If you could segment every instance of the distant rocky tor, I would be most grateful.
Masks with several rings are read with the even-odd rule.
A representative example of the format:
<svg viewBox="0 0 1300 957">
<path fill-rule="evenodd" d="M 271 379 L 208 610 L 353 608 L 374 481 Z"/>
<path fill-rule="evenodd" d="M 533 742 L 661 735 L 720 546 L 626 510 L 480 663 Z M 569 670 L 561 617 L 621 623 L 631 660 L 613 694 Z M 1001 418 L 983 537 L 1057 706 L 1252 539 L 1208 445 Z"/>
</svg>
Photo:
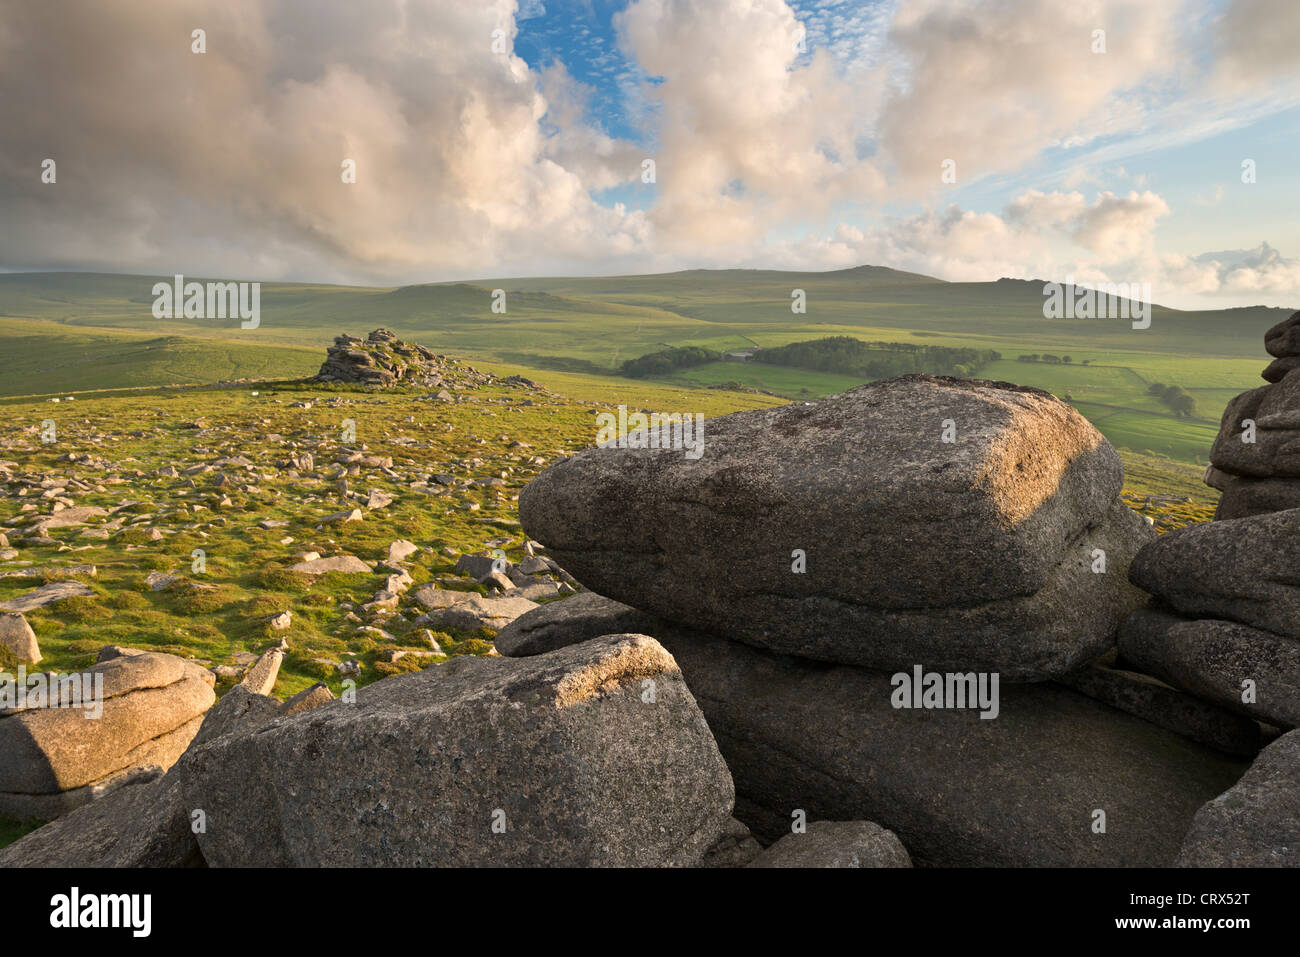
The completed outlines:
<svg viewBox="0 0 1300 957">
<path fill-rule="evenodd" d="M 1294 561 L 1300 509 L 1213 522 L 1160 537 L 1117 499 L 1123 475 L 1114 450 L 1082 417 L 1047 393 L 1002 383 L 907 375 L 813 402 L 723 416 L 708 421 L 702 458 L 671 449 L 594 447 L 548 467 L 519 496 L 528 559 L 515 566 L 484 556 L 460 555 L 455 572 L 501 594 L 493 598 L 424 585 L 412 593 L 432 624 L 464 620 L 497 628 L 496 657 L 464 657 L 373 683 L 337 701 L 320 685 L 283 704 L 268 696 L 280 658 L 272 648 L 209 710 L 179 757 L 144 768 L 0 852 L 0 866 L 70 866 L 635 866 L 778 867 L 1291 865 L 1300 864 L 1300 700 L 1300 577 Z M 47 780 L 33 791 L 101 779 L 124 761 L 116 752 L 79 776 Z M 22 752 L 21 714 L 0 716 L 0 747 Z M 389 564 L 419 547 L 404 540 L 389 545 Z M 407 586 L 396 564 L 381 602 Z"/>
<path fill-rule="evenodd" d="M 352 383 L 378 387 L 408 385 L 439 390 L 436 397 L 444 401 L 455 401 L 455 393 L 495 382 L 537 389 L 537 384 L 521 376 L 513 376 L 502 379 L 480 371 L 452 357 L 435 353 L 423 346 L 402 341 L 391 330 L 380 328 L 371 332 L 364 340 L 347 334 L 336 337 L 314 381 Z"/>
</svg>

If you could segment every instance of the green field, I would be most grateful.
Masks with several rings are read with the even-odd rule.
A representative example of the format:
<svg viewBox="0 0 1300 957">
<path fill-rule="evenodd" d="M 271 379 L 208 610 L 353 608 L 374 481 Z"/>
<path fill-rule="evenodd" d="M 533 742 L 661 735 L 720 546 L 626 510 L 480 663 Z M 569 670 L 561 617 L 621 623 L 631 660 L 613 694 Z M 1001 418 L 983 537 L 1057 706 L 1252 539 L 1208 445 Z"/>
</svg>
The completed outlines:
<svg viewBox="0 0 1300 957">
<path fill-rule="evenodd" d="M 664 399 L 704 387 L 734 385 L 791 399 L 837 393 L 860 383 L 862 378 L 747 362 L 717 362 L 631 386 L 616 373 L 622 361 L 667 348 L 694 345 L 725 352 L 843 334 L 869 340 L 997 350 L 1004 358 L 981 369 L 980 376 L 1043 388 L 1073 403 L 1121 449 L 1155 453 L 1192 465 L 1204 463 L 1222 410 L 1232 396 L 1262 384 L 1263 332 L 1289 312 L 1265 307 L 1191 312 L 1154 307 L 1150 329 L 1134 330 L 1126 320 L 1045 320 L 1039 282 L 949 283 L 876 266 L 824 273 L 726 270 L 623 277 L 492 279 L 391 288 L 264 283 L 260 328 L 240 330 L 237 320 L 156 320 L 151 313 L 153 277 L 70 273 L 0 275 L 0 339 L 5 345 L 7 368 L 0 395 L 41 395 L 143 386 L 305 376 L 316 369 L 324 347 L 339 333 L 363 334 L 381 325 L 438 351 L 527 375 L 569 375 L 598 383 L 587 392 L 593 399 L 657 387 Z M 1146 390 L 1154 382 L 1181 386 L 1197 399 L 1193 416 L 1180 419 Z M 1020 363 L 1017 356 L 1040 353 L 1071 356 L 1070 364 Z M 791 290 L 806 291 L 807 313 L 791 313 Z M 506 291 L 506 313 L 491 312 L 494 289 Z"/>
</svg>

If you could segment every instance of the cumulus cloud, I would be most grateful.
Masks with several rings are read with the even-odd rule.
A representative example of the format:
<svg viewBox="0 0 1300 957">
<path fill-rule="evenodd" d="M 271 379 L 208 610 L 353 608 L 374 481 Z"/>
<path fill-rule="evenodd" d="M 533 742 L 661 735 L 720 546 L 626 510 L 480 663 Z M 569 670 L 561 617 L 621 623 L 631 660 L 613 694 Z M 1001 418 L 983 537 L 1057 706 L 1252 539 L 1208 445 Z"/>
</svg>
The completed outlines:
<svg viewBox="0 0 1300 957">
<path fill-rule="evenodd" d="M 1085 3 L 1056 3 L 1039 0 L 916 0 L 899 5 L 889 36 L 899 53 L 902 74 L 897 91 L 886 103 L 880 122 L 881 140 L 902 181 L 916 187 L 938 183 L 941 162 L 954 159 L 960 180 L 993 171 L 1018 169 L 1048 146 L 1083 143 L 1141 121 L 1140 101 L 1144 82 L 1173 70 L 1179 55 L 1178 0 L 1091 0 Z M 1105 53 L 1093 52 L 1097 30 L 1104 31 Z"/>
<path fill-rule="evenodd" d="M 514 0 L 467 4 L 454 0 L 377 0 L 363 4 L 322 4 L 305 0 L 120 0 L 111 4 L 6 0 L 0 7 L 4 56 L 0 58 L 0 207 L 6 210 L 6 229 L 0 233 L 0 261 L 10 265 L 202 271 L 265 277 L 304 276 L 362 279 L 451 277 L 505 270 L 573 269 L 594 260 L 642 262 L 651 231 L 643 213 L 596 204 L 588 190 L 612 183 L 618 149 L 582 123 L 564 76 L 550 78 L 558 109 L 552 115 L 539 78 L 512 51 Z M 40 183 L 40 162 L 48 156 L 57 162 L 57 184 Z M 206 54 L 190 51 L 193 29 L 206 30 Z M 342 182 L 343 160 L 356 163 L 356 184 Z"/>
<path fill-rule="evenodd" d="M 1300 63 L 1295 54 L 1300 47 L 1300 5 L 1293 0 L 1231 0 L 1213 30 L 1217 39 L 1219 71 L 1221 78 L 1230 84 L 1241 85 L 1273 80 L 1279 74 L 1300 75 Z"/>
<path fill-rule="evenodd" d="M 1183 284 L 1196 292 L 1210 294 L 1261 294 L 1290 293 L 1300 288 L 1300 260 L 1287 258 L 1265 241 L 1260 246 L 1250 249 L 1208 252 L 1192 257 L 1171 254 L 1163 258 L 1165 273 L 1173 281 Z"/>
<path fill-rule="evenodd" d="M 955 204 L 909 216 L 883 219 L 868 230 L 840 227 L 830 237 L 809 239 L 791 245 L 784 253 L 807 265 L 820 261 L 831 267 L 863 262 L 882 263 L 955 281 L 985 281 L 1001 277 L 1059 279 L 1068 274 L 1089 282 L 1149 280 L 1164 273 L 1153 252 L 1153 233 L 1157 219 L 1170 211 L 1162 197 L 1150 192 L 1120 196 L 1103 191 L 1090 203 L 1082 193 L 1046 193 L 1030 190 L 1014 198 L 1000 214 L 967 210 Z"/>
<path fill-rule="evenodd" d="M 827 52 L 814 50 L 806 64 L 796 66 L 805 32 L 784 0 L 636 0 L 614 18 L 621 41 L 654 83 L 644 93 L 658 107 L 657 202 L 651 214 L 658 240 L 667 248 L 682 251 L 707 247 L 716 254 L 745 255 L 773 225 L 815 216 L 845 198 L 880 194 L 885 182 L 871 159 L 858 156 L 864 113 L 870 115 L 871 79 L 850 80 L 838 70 Z"/>
</svg>

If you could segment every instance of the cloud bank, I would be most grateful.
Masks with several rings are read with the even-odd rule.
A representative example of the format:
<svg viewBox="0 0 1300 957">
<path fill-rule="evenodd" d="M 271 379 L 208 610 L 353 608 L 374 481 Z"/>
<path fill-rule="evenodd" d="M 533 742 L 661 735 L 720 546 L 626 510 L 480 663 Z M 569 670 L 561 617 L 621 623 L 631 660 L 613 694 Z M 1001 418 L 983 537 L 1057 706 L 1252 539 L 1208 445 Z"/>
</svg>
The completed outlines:
<svg viewBox="0 0 1300 957">
<path fill-rule="evenodd" d="M 356 5 L 302 0 L 114 0 L 0 0 L 0 208 L 0 267 L 68 268 L 386 283 L 513 274 L 647 272 L 691 266 L 771 265 L 828 269 L 867 261 L 957 279 L 1075 275 L 1172 283 L 1206 295 L 1300 294 L 1296 264 L 1268 245 L 1232 253 L 1162 252 L 1156 238 L 1160 223 L 1178 211 L 1157 191 L 1023 189 L 999 210 L 962 209 L 952 191 L 985 177 L 1026 176 L 1054 152 L 1143 135 L 1162 106 L 1278 95 L 1279 84 L 1295 82 L 1300 8 L 1288 0 L 1087 0 L 908 0 L 872 8 L 851 25 L 842 13 L 814 20 L 818 41 L 850 36 L 853 42 L 815 44 L 786 0 L 633 0 L 612 19 L 617 42 L 645 79 L 628 92 L 651 123 L 636 141 L 612 137 L 588 118 L 590 93 L 560 61 L 535 70 L 513 52 L 517 33 L 548 13 L 544 3 L 507 0 L 378 0 Z M 57 182 L 42 183 L 42 161 L 56 161 Z M 194 53 L 193 31 L 204 30 L 205 53 Z M 654 160 L 654 183 L 643 183 L 644 160 Z"/>
</svg>

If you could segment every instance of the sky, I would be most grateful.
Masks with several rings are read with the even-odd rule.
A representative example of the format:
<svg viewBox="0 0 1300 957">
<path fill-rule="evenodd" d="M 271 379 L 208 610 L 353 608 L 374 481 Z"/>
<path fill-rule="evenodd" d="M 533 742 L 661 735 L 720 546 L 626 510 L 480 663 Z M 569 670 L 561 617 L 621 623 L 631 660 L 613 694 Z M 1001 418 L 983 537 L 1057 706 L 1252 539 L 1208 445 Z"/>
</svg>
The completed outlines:
<svg viewBox="0 0 1300 957">
<path fill-rule="evenodd" d="M 0 270 L 66 269 L 384 285 L 510 276 L 642 274 L 688 268 L 833 269 L 872 263 L 964 282 L 1014 278 L 1150 283 L 1154 301 L 1185 308 L 1300 304 L 1300 56 L 1300 2 L 1288 0 L 352 0 L 0 0 Z"/>
</svg>

